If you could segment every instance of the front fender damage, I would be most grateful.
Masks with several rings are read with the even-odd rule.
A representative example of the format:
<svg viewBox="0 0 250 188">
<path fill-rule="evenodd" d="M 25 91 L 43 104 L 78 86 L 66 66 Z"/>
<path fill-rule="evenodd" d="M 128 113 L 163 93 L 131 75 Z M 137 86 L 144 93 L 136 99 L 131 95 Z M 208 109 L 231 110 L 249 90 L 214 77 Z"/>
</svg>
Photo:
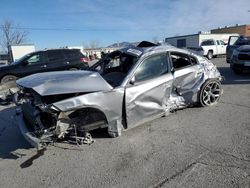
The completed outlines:
<svg viewBox="0 0 250 188">
<path fill-rule="evenodd" d="M 89 132 L 99 128 L 107 128 L 111 137 L 115 137 L 120 135 L 123 128 L 122 121 L 122 110 L 123 90 L 119 88 L 118 90 L 109 92 L 99 92 L 80 95 L 79 96 L 64 100 L 49 105 L 43 104 L 33 104 L 31 99 L 27 100 L 16 109 L 16 116 L 19 128 L 27 141 L 31 143 L 31 145 L 39 149 L 45 148 L 47 144 L 57 141 L 66 140 L 78 144 L 90 144 L 94 142 Z M 43 101 L 35 99 L 38 101 Z"/>
</svg>

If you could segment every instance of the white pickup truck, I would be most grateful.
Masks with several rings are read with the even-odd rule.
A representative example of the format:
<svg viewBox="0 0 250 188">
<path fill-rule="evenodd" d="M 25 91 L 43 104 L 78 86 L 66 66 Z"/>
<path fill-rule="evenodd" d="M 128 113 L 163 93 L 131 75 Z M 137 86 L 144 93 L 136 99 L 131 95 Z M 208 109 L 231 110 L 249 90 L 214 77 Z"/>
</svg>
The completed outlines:
<svg viewBox="0 0 250 188">
<path fill-rule="evenodd" d="M 227 46 L 225 42 L 221 40 L 207 39 L 209 40 L 206 40 L 202 41 L 201 45 L 201 49 L 202 48 L 204 52 L 204 57 L 205 55 L 208 59 L 212 59 L 213 56 L 226 54 L 226 46 Z"/>
</svg>

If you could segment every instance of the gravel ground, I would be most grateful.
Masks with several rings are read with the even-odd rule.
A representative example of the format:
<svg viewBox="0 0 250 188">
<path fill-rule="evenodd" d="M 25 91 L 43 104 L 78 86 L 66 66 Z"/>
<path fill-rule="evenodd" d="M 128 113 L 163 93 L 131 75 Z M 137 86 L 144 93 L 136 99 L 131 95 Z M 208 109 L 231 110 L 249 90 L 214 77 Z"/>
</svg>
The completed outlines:
<svg viewBox="0 0 250 188">
<path fill-rule="evenodd" d="M 13 106 L 0 106 L 0 187 L 37 187 L 144 187 L 223 187 L 227 188 L 236 187 L 250 188 L 250 74 L 238 76 L 231 71 L 224 58 L 217 58 L 213 60 L 227 80 L 223 82 L 224 95 L 216 106 L 207 108 L 191 108 L 185 109 L 127 131 L 121 137 L 114 139 L 108 138 L 107 134 L 100 130 L 93 133 L 96 142 L 91 145 L 76 146 L 64 143 L 59 143 L 49 146 L 46 151 L 38 153 L 23 138 L 13 118 L 14 110 Z"/>
</svg>

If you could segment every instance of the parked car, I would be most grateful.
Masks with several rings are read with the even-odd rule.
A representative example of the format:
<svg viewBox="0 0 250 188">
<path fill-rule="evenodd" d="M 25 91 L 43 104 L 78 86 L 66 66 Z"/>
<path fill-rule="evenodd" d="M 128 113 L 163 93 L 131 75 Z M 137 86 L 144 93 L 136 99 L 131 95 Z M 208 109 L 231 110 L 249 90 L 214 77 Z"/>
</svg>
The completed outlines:
<svg viewBox="0 0 250 188">
<path fill-rule="evenodd" d="M 221 82 L 222 77 L 214 64 L 205 58 L 175 47 L 166 45 L 158 46 L 144 42 L 135 47 L 120 49 L 111 53 L 91 67 L 89 71 L 70 71 L 39 73 L 17 80 L 17 84 L 20 90 L 15 97 L 16 104 L 18 104 L 17 111 L 17 122 L 23 135 L 31 144 L 39 149 L 46 147 L 47 143 L 62 139 L 72 139 L 80 143 L 87 139 L 89 131 L 100 128 L 106 128 L 111 137 L 116 137 L 121 135 L 122 130 L 127 130 L 148 121 L 164 115 L 175 110 L 199 104 L 202 106 L 211 106 L 217 103 L 222 93 Z"/>
<path fill-rule="evenodd" d="M 203 48 L 204 54 L 202 54 L 208 58 L 208 59 L 212 59 L 213 57 L 214 56 L 226 54 L 226 43 L 224 41 L 220 40 L 208 39 L 210 40 L 204 40 L 201 44 L 202 50 Z"/>
<path fill-rule="evenodd" d="M 81 53 L 78 49 L 54 49 L 52 50 L 46 50 L 33 52 L 26 55 L 14 62 L 9 65 L 4 66 L 0 66 L 0 83 L 3 84 L 18 79 L 16 78 L 21 78 L 35 73 L 53 71 L 67 70 L 84 69 L 88 69 L 88 58 Z"/>
<path fill-rule="evenodd" d="M 230 66 L 234 71 L 237 74 L 239 74 L 243 72 L 244 71 L 250 71 L 250 42 L 249 45 L 243 45 L 233 50 L 233 53 L 230 60 Z"/>
<path fill-rule="evenodd" d="M 241 46 L 246 45 L 250 45 L 250 37 L 248 37 L 241 35 L 243 36 L 230 36 L 228 41 L 228 45 L 226 49 L 226 59 L 227 63 L 230 63 L 231 59 L 234 49 L 236 49 L 240 47 Z"/>
<path fill-rule="evenodd" d="M 249 49 L 250 41 L 250 37 L 240 36 L 232 36 L 229 38 L 229 42 L 227 48 L 226 55 L 226 59 L 227 63 L 230 63 L 230 67 L 237 73 L 241 73 L 244 69 L 249 69 L 248 67 L 250 66 L 248 65 L 249 59 L 249 54 L 250 50 Z"/>
</svg>

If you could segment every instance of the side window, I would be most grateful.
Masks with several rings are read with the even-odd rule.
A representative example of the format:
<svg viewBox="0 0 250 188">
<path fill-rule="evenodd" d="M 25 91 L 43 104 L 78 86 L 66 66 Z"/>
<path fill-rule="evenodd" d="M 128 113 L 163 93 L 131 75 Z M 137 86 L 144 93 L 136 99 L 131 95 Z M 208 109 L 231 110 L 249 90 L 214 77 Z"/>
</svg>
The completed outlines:
<svg viewBox="0 0 250 188">
<path fill-rule="evenodd" d="M 27 61 L 29 65 L 40 63 L 41 63 L 43 59 L 42 58 L 42 54 L 40 53 L 36 54 L 35 54 L 29 57 L 26 61 Z"/>
<path fill-rule="evenodd" d="M 221 45 L 220 44 L 219 40 L 216 40 L 217 45 Z"/>
<path fill-rule="evenodd" d="M 201 45 L 202 46 L 206 46 L 215 45 L 214 41 L 212 40 L 206 40 L 202 42 Z"/>
<path fill-rule="evenodd" d="M 71 59 L 72 58 L 76 58 L 82 56 L 83 56 L 80 51 L 76 50 L 69 50 L 65 51 L 66 58 Z"/>
<path fill-rule="evenodd" d="M 172 62 L 172 66 L 173 64 L 174 69 L 178 69 L 183 68 L 189 66 L 190 66 L 194 63 L 196 64 L 197 63 L 195 59 L 196 58 L 191 57 L 193 58 L 189 58 L 189 56 L 185 54 L 172 52 L 170 55 Z M 194 62 L 192 62 L 193 60 Z"/>
<path fill-rule="evenodd" d="M 60 51 L 48 51 L 48 57 L 49 61 L 53 61 L 62 60 L 64 59 L 63 53 Z"/>
<path fill-rule="evenodd" d="M 197 59 L 195 57 L 191 56 L 190 55 L 190 60 L 192 64 L 193 65 L 197 64 Z"/>
<path fill-rule="evenodd" d="M 141 65 L 140 65 L 136 71 L 135 76 L 135 81 L 137 82 L 146 80 L 150 79 L 155 78 L 164 74 L 168 72 L 168 67 L 166 55 L 165 53 L 161 54 L 160 54 L 152 56 L 144 60 Z"/>
<path fill-rule="evenodd" d="M 221 45 L 226 45 L 226 43 L 224 41 L 220 40 Z"/>
</svg>

